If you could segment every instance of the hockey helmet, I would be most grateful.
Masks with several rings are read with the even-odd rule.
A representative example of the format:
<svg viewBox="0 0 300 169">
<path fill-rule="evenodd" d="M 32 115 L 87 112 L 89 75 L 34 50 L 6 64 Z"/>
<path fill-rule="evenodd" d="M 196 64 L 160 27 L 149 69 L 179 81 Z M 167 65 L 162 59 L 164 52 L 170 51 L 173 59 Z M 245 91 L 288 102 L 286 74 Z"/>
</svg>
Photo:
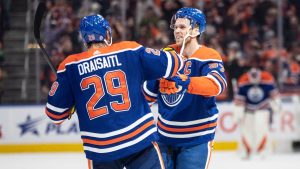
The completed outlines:
<svg viewBox="0 0 300 169">
<path fill-rule="evenodd" d="M 171 23 L 171 28 L 173 29 L 175 23 L 178 18 L 186 18 L 190 20 L 190 24 L 192 28 L 195 28 L 196 25 L 200 25 L 199 32 L 202 33 L 205 31 L 206 25 L 206 18 L 204 14 L 201 10 L 194 8 L 186 7 L 182 7 L 184 8 L 179 9 L 173 17 L 172 16 Z"/>
<path fill-rule="evenodd" d="M 112 33 L 112 31 L 109 22 L 100 15 L 99 14 L 97 15 L 92 15 L 84 17 L 80 22 L 80 33 L 84 42 L 86 43 L 97 42 L 102 42 L 106 39 L 107 31 L 108 31 L 111 37 Z"/>
</svg>

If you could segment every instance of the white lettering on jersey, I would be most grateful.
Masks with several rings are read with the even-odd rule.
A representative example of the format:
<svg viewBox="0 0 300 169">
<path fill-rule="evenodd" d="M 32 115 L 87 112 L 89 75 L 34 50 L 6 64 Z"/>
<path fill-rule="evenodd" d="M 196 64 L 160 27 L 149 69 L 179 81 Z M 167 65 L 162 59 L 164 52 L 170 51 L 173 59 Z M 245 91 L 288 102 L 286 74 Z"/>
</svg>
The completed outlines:
<svg viewBox="0 0 300 169">
<path fill-rule="evenodd" d="M 111 56 L 104 56 L 92 59 L 93 60 L 86 61 L 81 63 L 77 65 L 79 74 L 82 75 L 96 71 L 100 69 L 109 68 L 113 67 L 122 66 L 122 65 L 119 61 L 117 55 L 113 55 Z"/>
</svg>

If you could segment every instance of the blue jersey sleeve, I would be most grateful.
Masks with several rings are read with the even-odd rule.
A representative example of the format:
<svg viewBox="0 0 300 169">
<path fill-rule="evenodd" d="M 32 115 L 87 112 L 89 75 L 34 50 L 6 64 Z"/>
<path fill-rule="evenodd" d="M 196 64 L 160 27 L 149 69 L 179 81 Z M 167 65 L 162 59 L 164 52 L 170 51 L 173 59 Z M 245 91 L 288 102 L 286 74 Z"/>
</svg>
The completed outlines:
<svg viewBox="0 0 300 169">
<path fill-rule="evenodd" d="M 179 57 L 175 51 L 170 51 L 172 52 L 157 50 L 158 49 L 146 48 L 143 47 L 138 51 L 142 65 L 142 69 L 143 75 L 145 80 L 152 80 L 157 79 L 162 77 L 167 78 L 174 76 L 175 76 L 178 71 L 182 68 L 183 64 L 181 57 Z"/>
<path fill-rule="evenodd" d="M 204 76 L 206 76 L 214 81 L 219 87 L 221 89 L 219 93 L 223 92 L 227 86 L 226 78 L 225 75 L 225 71 L 224 66 L 222 62 L 210 62 L 206 64 L 205 64 L 201 70 L 202 70 L 201 74 Z"/>
<path fill-rule="evenodd" d="M 158 95 L 159 89 L 159 80 L 151 80 L 149 81 L 145 81 L 143 84 L 143 92 L 147 100 L 147 101 L 152 102 L 156 100 Z"/>
<path fill-rule="evenodd" d="M 68 117 L 70 113 L 71 109 L 74 104 L 74 98 L 71 91 L 71 87 L 67 78 L 66 74 L 64 72 L 62 73 L 58 73 L 58 75 L 57 80 L 53 83 L 48 95 L 48 101 L 46 107 L 46 113 L 49 118 L 55 123 L 60 123 Z"/>
</svg>

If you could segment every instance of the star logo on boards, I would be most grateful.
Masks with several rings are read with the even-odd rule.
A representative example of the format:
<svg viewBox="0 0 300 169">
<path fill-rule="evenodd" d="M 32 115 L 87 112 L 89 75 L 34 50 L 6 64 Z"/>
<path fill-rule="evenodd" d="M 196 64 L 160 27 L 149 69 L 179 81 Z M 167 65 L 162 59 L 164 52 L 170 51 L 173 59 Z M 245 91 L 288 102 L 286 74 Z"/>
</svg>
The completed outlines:
<svg viewBox="0 0 300 169">
<path fill-rule="evenodd" d="M 21 131 L 20 135 L 22 136 L 27 133 L 31 133 L 37 136 L 39 135 L 37 128 L 37 126 L 42 120 L 42 118 L 32 119 L 30 115 L 28 115 L 25 122 L 18 125 L 20 127 Z"/>
</svg>

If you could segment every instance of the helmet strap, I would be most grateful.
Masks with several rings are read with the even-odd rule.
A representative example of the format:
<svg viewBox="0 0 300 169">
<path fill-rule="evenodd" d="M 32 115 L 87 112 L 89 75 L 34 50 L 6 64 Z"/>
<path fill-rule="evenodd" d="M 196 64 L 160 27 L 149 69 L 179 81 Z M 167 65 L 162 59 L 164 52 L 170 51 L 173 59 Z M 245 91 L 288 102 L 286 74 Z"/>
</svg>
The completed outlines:
<svg viewBox="0 0 300 169">
<path fill-rule="evenodd" d="M 112 42 L 112 38 L 111 37 L 109 43 L 105 38 L 104 41 L 107 46 L 111 46 Z"/>
<path fill-rule="evenodd" d="M 112 37 L 110 32 L 108 30 L 106 36 L 109 37 L 110 41 L 109 39 L 109 43 L 105 38 L 104 41 L 107 46 L 111 46 L 112 42 Z"/>
<path fill-rule="evenodd" d="M 191 35 L 190 33 L 192 30 L 192 28 L 191 25 L 187 31 L 186 35 L 184 37 L 182 46 L 180 52 L 179 56 L 182 57 L 183 57 L 183 53 L 185 46 L 186 42 L 185 44 L 187 38 L 190 37 L 192 38 L 197 37 L 200 33 L 199 32 L 195 35 Z"/>
</svg>

